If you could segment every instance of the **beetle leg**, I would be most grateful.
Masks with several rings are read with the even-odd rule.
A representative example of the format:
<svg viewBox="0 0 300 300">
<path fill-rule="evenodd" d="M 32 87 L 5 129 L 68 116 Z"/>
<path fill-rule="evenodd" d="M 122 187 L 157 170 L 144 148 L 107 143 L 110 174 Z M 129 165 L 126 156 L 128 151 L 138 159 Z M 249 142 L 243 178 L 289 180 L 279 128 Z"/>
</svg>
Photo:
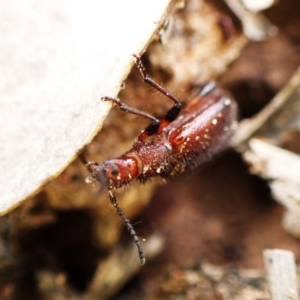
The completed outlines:
<svg viewBox="0 0 300 300">
<path fill-rule="evenodd" d="M 135 62 L 143 78 L 144 82 L 148 84 L 166 96 L 174 102 L 174 104 L 172 108 L 167 112 L 165 116 L 161 122 L 159 127 L 156 133 L 160 133 L 165 126 L 166 126 L 177 118 L 181 110 L 182 106 L 179 100 L 169 91 L 168 90 L 157 83 L 148 75 L 144 66 L 139 56 L 133 54 L 134 58 L 135 58 Z M 152 130 L 152 124 L 150 124 L 146 129 L 144 133 L 147 133 Z"/>
</svg>

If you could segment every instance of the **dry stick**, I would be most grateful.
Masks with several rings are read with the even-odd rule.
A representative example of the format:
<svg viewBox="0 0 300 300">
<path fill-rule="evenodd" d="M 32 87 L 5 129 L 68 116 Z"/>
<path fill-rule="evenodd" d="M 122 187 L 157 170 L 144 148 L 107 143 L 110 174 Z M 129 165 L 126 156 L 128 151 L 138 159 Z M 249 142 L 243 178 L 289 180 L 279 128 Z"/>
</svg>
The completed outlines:
<svg viewBox="0 0 300 300">
<path fill-rule="evenodd" d="M 266 250 L 263 252 L 264 258 L 265 268 L 266 268 L 271 300 L 299 300 L 299 293 L 297 283 L 297 275 L 296 270 L 295 259 L 294 255 L 291 251 L 275 249 L 273 250 Z"/>
</svg>

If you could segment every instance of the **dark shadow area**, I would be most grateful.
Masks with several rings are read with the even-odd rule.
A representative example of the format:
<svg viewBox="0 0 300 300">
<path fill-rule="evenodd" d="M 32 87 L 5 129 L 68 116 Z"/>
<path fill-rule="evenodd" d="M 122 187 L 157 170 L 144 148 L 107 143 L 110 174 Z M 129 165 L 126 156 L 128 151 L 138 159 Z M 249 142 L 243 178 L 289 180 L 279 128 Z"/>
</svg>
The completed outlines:
<svg viewBox="0 0 300 300">
<path fill-rule="evenodd" d="M 20 257 L 20 271 L 17 282 L 13 299 L 34 299 L 36 282 L 36 271 L 49 270 L 57 274 L 61 273 L 65 274 L 69 283 L 72 287 L 80 292 L 84 291 L 92 278 L 98 262 L 103 255 L 100 250 L 94 247 L 91 242 L 92 219 L 87 212 L 80 211 L 59 211 L 55 212 L 56 220 L 54 223 L 30 230 L 20 232 L 18 250 Z M 36 299 L 40 299 L 37 294 Z"/>
</svg>

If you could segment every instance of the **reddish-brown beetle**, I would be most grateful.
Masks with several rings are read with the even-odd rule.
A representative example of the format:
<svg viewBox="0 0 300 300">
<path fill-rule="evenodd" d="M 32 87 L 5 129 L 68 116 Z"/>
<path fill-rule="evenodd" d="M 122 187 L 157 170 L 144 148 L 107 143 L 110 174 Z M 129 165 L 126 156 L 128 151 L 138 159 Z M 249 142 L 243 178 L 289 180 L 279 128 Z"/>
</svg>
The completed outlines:
<svg viewBox="0 0 300 300">
<path fill-rule="evenodd" d="M 106 97 L 100 98 L 104 101 L 111 101 L 124 111 L 150 119 L 151 123 L 139 136 L 129 151 L 117 158 L 106 161 L 101 165 L 96 162 L 89 162 L 81 155 L 81 159 L 92 175 L 94 181 L 99 181 L 108 191 L 110 200 L 125 223 L 137 246 L 141 264 L 145 264 L 145 258 L 141 244 L 133 227 L 118 205 L 112 190 L 124 186 L 137 179 L 144 183 L 150 177 L 159 176 L 165 178 L 176 176 L 188 170 L 192 170 L 209 161 L 213 156 L 226 148 L 228 140 L 232 134 L 237 116 L 237 107 L 236 103 L 229 94 L 220 88 L 213 82 L 206 85 L 197 96 L 190 101 L 182 111 L 181 104 L 176 97 L 149 77 L 139 57 L 133 54 L 137 66 L 142 74 L 143 80 L 169 98 L 174 102 L 174 106 L 170 109 L 161 121 L 151 115 L 126 105 L 116 98 Z"/>
</svg>

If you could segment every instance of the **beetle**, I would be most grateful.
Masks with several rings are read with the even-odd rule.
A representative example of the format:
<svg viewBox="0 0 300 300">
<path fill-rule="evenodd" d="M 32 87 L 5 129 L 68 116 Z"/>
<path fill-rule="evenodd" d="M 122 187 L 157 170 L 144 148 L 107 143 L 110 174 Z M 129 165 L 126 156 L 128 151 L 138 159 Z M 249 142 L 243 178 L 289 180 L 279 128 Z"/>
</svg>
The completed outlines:
<svg viewBox="0 0 300 300">
<path fill-rule="evenodd" d="M 123 111 L 149 119 L 151 123 L 145 128 L 134 142 L 131 149 L 119 157 L 105 161 L 101 164 L 87 161 L 84 156 L 80 154 L 80 159 L 92 176 L 92 181 L 102 183 L 102 188 L 107 188 L 110 201 L 126 225 L 137 247 L 141 264 L 145 264 L 145 256 L 139 239 L 133 227 L 119 206 L 112 190 L 127 185 L 134 180 L 139 180 L 143 182 L 152 177 L 159 176 L 163 178 L 173 177 L 194 169 L 210 161 L 214 155 L 225 149 L 236 125 L 237 113 L 237 104 L 229 93 L 217 86 L 215 82 L 211 82 L 204 86 L 197 95 L 193 97 L 183 109 L 180 101 L 171 93 L 152 79 L 148 74 L 139 56 L 133 55 L 136 64 L 145 82 L 173 101 L 174 105 L 161 120 L 147 113 L 126 105 L 117 98 L 105 96 L 100 99 L 104 101 L 110 101 Z"/>
</svg>

